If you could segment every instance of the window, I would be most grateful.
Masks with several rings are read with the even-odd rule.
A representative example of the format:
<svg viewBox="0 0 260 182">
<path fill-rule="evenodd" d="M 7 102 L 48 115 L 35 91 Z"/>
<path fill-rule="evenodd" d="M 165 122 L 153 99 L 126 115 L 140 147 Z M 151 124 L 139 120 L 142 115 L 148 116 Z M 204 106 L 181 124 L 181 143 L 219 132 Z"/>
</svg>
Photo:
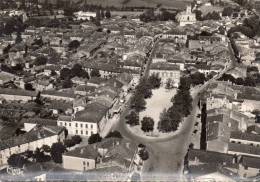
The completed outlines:
<svg viewBox="0 0 260 182">
<path fill-rule="evenodd" d="M 78 134 L 78 130 L 76 130 L 76 134 Z"/>
<path fill-rule="evenodd" d="M 65 121 L 65 126 L 67 126 L 67 123 Z"/>
<path fill-rule="evenodd" d="M 93 132 L 91 130 L 91 135 L 93 135 Z"/>
<path fill-rule="evenodd" d="M 86 123 L 85 128 L 88 128 L 88 124 L 87 125 Z"/>
<path fill-rule="evenodd" d="M 88 131 L 86 131 L 86 135 L 88 135 Z"/>
<path fill-rule="evenodd" d="M 63 125 L 61 121 L 60 124 L 61 127 Z"/>
<path fill-rule="evenodd" d="M 81 129 L 81 135 L 83 135 L 83 131 Z"/>
<path fill-rule="evenodd" d="M 78 127 L 78 123 L 76 123 L 75 126 Z"/>
<path fill-rule="evenodd" d="M 90 127 L 91 125 L 91 129 L 93 129 L 93 125 L 91 123 Z"/>
<path fill-rule="evenodd" d="M 87 162 L 83 161 L 83 165 L 86 165 L 86 163 Z"/>
<path fill-rule="evenodd" d="M 83 126 L 83 124 L 80 124 L 81 129 Z"/>
<path fill-rule="evenodd" d="M 87 167 L 89 167 L 89 162 L 87 162 Z"/>
<path fill-rule="evenodd" d="M 71 123 L 69 123 L 69 126 L 71 126 Z"/>
</svg>

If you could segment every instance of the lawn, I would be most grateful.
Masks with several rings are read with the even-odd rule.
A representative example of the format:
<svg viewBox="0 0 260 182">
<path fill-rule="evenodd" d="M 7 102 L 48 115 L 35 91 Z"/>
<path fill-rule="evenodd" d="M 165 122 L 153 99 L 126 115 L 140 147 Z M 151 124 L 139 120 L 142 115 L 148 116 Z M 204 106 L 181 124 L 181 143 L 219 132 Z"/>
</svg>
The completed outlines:
<svg viewBox="0 0 260 182">
<path fill-rule="evenodd" d="M 164 87 L 160 87 L 159 89 L 152 90 L 153 95 L 152 96 L 151 98 L 147 99 L 146 100 L 146 110 L 145 110 L 142 112 L 140 112 L 140 119 L 141 121 L 143 117 L 148 116 L 153 118 L 155 122 L 154 131 L 156 132 L 158 131 L 157 128 L 160 116 L 160 114 L 166 107 L 166 109 L 170 107 L 172 105 L 171 100 L 172 97 L 176 94 L 176 90 L 174 89 L 170 90 L 166 90 Z"/>
</svg>

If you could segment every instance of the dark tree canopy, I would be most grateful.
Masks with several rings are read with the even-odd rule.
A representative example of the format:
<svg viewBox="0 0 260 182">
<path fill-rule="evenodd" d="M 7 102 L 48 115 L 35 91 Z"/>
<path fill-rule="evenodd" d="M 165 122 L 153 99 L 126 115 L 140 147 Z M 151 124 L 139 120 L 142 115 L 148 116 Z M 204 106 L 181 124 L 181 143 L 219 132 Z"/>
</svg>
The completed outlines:
<svg viewBox="0 0 260 182">
<path fill-rule="evenodd" d="M 120 132 L 118 131 L 112 131 L 104 138 L 113 138 L 111 137 L 118 138 L 122 138 L 122 136 Z"/>
<path fill-rule="evenodd" d="M 145 132 L 149 132 L 153 131 L 154 127 L 154 120 L 150 117 L 144 117 L 141 122 L 141 129 Z"/>
<path fill-rule="evenodd" d="M 140 112 L 144 110 L 146 107 L 145 108 L 146 102 L 144 99 L 144 97 L 141 93 L 137 92 L 137 94 L 136 92 L 132 98 L 131 97 L 131 102 L 130 104 L 132 109 L 135 109 L 136 112 Z"/>
<path fill-rule="evenodd" d="M 139 155 L 142 160 L 145 161 L 149 158 L 149 154 L 147 150 L 146 149 L 142 149 L 139 151 Z"/>
<path fill-rule="evenodd" d="M 151 84 L 151 89 L 159 88 L 161 84 L 161 79 L 158 74 L 153 74 L 148 78 L 148 82 L 150 86 Z"/>
<path fill-rule="evenodd" d="M 90 144 L 92 144 L 100 142 L 102 139 L 102 137 L 97 133 L 98 134 L 93 134 L 89 137 L 88 142 Z"/>
<path fill-rule="evenodd" d="M 70 42 L 68 46 L 69 48 L 69 50 L 77 49 L 80 45 L 80 42 L 78 40 L 74 40 Z"/>
<path fill-rule="evenodd" d="M 93 69 L 92 71 L 91 69 L 90 76 L 93 77 L 100 77 L 101 75 L 98 69 Z"/>
<path fill-rule="evenodd" d="M 65 146 L 61 143 L 59 142 L 57 143 L 52 144 L 51 149 L 51 156 L 54 162 L 57 163 L 62 163 L 62 155 L 66 150 Z"/>
<path fill-rule="evenodd" d="M 9 166 L 21 168 L 27 163 L 29 162 L 22 156 L 18 154 L 14 154 L 10 156 L 7 161 Z"/>
<path fill-rule="evenodd" d="M 131 111 L 129 115 L 126 116 L 126 120 L 128 120 L 125 122 L 131 126 L 134 126 L 139 125 L 139 116 L 137 112 L 133 111 Z"/>
</svg>

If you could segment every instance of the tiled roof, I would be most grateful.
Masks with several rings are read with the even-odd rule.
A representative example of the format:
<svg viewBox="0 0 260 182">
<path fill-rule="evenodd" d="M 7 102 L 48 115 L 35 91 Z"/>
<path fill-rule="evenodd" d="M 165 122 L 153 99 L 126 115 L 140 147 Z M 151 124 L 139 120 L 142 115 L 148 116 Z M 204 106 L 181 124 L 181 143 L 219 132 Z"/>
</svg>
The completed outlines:
<svg viewBox="0 0 260 182">
<path fill-rule="evenodd" d="M 89 159 L 93 159 L 95 160 L 99 155 L 97 150 L 95 149 L 93 144 L 91 145 L 89 145 L 85 147 L 75 148 L 77 149 L 68 152 L 62 155 L 67 156 L 71 156 L 76 157 Z"/>
<path fill-rule="evenodd" d="M 206 151 L 197 149 L 190 149 L 188 153 L 188 156 L 189 160 L 195 160 L 196 157 L 200 162 L 205 163 L 210 163 L 214 164 L 219 163 L 229 165 L 233 164 L 234 159 L 234 155 L 222 153 L 210 151 Z"/>
<path fill-rule="evenodd" d="M 64 128 L 56 126 L 45 126 L 43 127 L 35 128 L 28 132 L 23 135 L 17 136 L 19 137 L 14 137 L 0 142 L 0 150 L 3 150 L 8 148 L 13 147 L 31 142 L 41 139 L 57 135 L 64 130 Z"/>
<path fill-rule="evenodd" d="M 241 160 L 241 164 L 246 167 L 260 169 L 260 158 L 248 156 L 242 156 Z"/>
<path fill-rule="evenodd" d="M 260 135 L 258 134 L 249 133 L 245 132 L 244 133 L 240 131 L 233 131 L 235 132 L 231 132 L 230 138 L 234 139 L 238 139 L 242 140 L 251 141 L 260 142 Z"/>
<path fill-rule="evenodd" d="M 244 144 L 230 143 L 228 145 L 228 150 L 230 151 L 242 153 L 248 154 L 259 155 L 260 157 L 260 148 L 258 147 L 253 146 Z"/>
<path fill-rule="evenodd" d="M 32 91 L 28 91 L 20 89 L 14 89 L 4 88 L 0 88 L 0 94 L 11 95 L 27 96 L 32 97 L 36 97 L 37 93 Z"/>
<path fill-rule="evenodd" d="M 105 115 L 107 113 L 108 107 L 105 106 L 95 102 L 94 103 L 88 104 L 85 109 L 85 110 L 77 112 L 74 119 L 72 120 L 77 121 L 83 121 L 93 123 L 99 123 L 101 120 Z"/>
</svg>

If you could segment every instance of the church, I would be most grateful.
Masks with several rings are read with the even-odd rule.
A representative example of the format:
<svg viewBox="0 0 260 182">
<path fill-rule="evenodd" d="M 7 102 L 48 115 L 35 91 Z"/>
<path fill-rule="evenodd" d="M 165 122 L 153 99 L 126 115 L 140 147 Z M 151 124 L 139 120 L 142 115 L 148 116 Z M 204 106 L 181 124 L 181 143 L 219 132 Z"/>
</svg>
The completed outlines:
<svg viewBox="0 0 260 182">
<path fill-rule="evenodd" d="M 181 12 L 178 14 L 177 14 L 176 18 L 179 23 L 180 26 L 184 26 L 190 24 L 192 24 L 196 22 L 196 17 L 195 13 L 192 13 L 191 8 L 191 6 L 187 6 L 186 11 Z"/>
</svg>

